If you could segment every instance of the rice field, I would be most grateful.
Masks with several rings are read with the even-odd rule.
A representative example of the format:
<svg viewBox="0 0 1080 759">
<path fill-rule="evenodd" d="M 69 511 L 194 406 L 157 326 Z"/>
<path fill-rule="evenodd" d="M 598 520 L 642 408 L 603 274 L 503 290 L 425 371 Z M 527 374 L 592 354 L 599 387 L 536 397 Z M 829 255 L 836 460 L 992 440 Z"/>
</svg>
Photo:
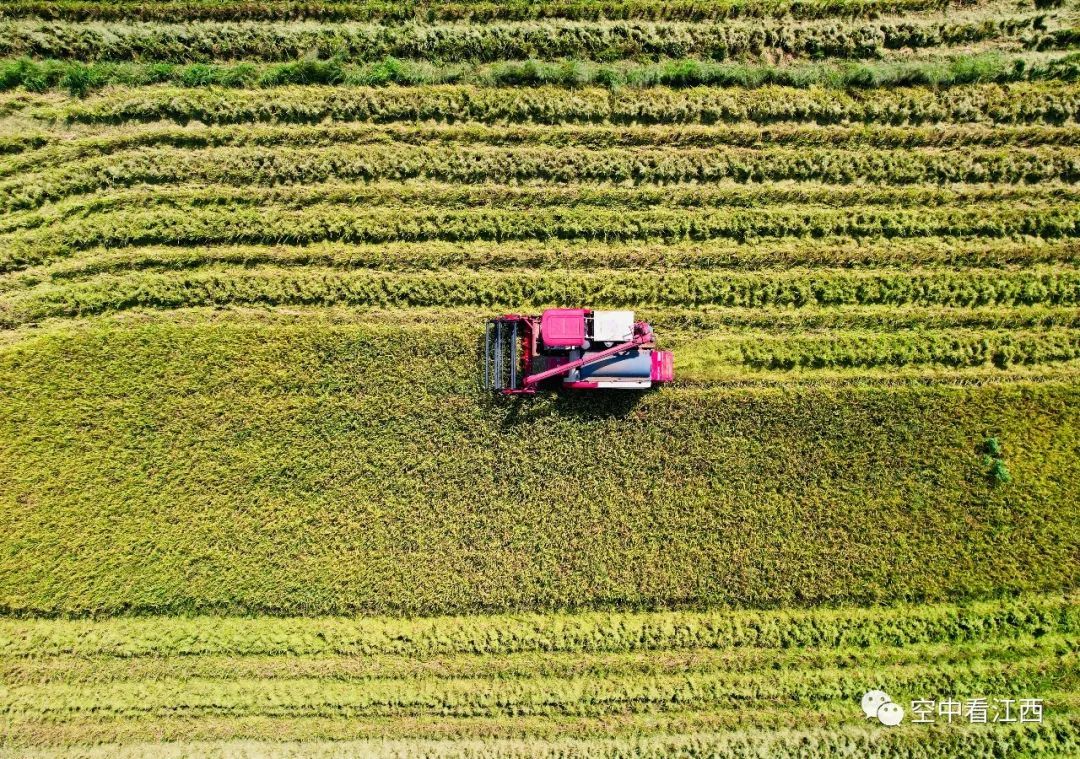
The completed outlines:
<svg viewBox="0 0 1080 759">
<path fill-rule="evenodd" d="M 457 0 L 243 0 L 12 0 L 0 8 L 0 756 L 686 756 L 1068 757 L 1080 752 L 1077 621 L 1080 549 L 1080 12 L 1070 0 L 672 0 Z M 480 391 L 477 358 L 485 318 L 559 305 L 634 309 L 675 355 L 676 384 L 639 396 L 552 395 L 507 402 Z M 964 719 L 889 728 L 864 717 L 858 700 L 877 687 L 897 700 L 1041 699 L 1041 721 L 972 723 Z"/>
<path fill-rule="evenodd" d="M 68 740 L 113 742 L 74 750 L 81 754 L 134 756 L 171 750 L 147 740 L 184 741 L 171 749 L 223 754 L 425 756 L 615 756 L 628 755 L 745 756 L 749 752 L 878 752 L 908 755 L 994 755 L 1015 751 L 1071 753 L 1078 747 L 1077 721 L 1063 711 L 1041 723 L 1025 722 L 993 727 L 911 725 L 895 732 L 874 730 L 848 708 L 869 682 L 887 681 L 897 695 L 1043 692 L 1063 709 L 1076 706 L 1076 601 L 1070 596 L 1023 595 L 1006 602 L 901 606 L 889 610 L 532 614 L 402 620 L 386 618 L 126 618 L 93 623 L 52 620 L 6 621 L 0 628 L 0 667 L 6 682 L 5 721 L 12 749 L 33 756 L 72 752 Z M 258 730 L 270 732 L 273 742 L 254 743 L 235 740 Z"/>
</svg>

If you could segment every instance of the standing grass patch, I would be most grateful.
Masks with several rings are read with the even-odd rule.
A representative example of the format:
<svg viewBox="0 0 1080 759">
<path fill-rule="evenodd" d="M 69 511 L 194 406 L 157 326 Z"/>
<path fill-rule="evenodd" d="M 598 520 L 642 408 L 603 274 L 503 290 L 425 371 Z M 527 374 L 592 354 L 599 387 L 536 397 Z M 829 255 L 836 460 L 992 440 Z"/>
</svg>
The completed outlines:
<svg viewBox="0 0 1080 759">
<path fill-rule="evenodd" d="M 993 485 L 1002 485 L 1010 483 L 1012 479 L 1011 473 L 1004 461 L 1002 446 L 998 437 L 992 436 L 985 439 L 982 444 L 983 464 L 987 467 L 986 476 Z"/>
</svg>

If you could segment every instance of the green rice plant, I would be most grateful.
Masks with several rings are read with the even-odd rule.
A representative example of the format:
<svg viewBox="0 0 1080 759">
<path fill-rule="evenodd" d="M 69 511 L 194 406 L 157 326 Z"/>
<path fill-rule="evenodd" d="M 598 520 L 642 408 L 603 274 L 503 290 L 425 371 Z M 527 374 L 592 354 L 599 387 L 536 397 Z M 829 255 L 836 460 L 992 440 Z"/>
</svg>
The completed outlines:
<svg viewBox="0 0 1080 759">
<path fill-rule="evenodd" d="M 346 73 L 339 60 L 333 59 L 324 61 L 308 58 L 293 63 L 289 63 L 265 69 L 258 78 L 258 83 L 262 86 L 270 87 L 282 85 L 311 84 L 333 85 L 341 83 L 346 80 Z"/>
<path fill-rule="evenodd" d="M 345 83 L 362 86 L 457 84 L 464 83 L 491 86 L 537 86 L 554 84 L 565 87 L 596 85 L 614 90 L 624 87 L 766 86 L 857 88 L 918 85 L 955 86 L 973 83 L 1029 81 L 1051 79 L 1075 81 L 1080 70 L 1074 53 L 1029 65 L 1026 57 L 988 53 L 896 62 L 825 62 L 778 65 L 763 63 L 719 63 L 690 59 L 651 63 L 598 64 L 575 60 L 547 62 L 535 60 L 435 66 L 422 61 L 400 61 L 390 56 L 376 63 L 342 64 L 339 59 L 323 60 L 307 58 L 292 62 L 265 64 L 247 62 L 174 64 L 117 62 L 37 61 L 27 58 L 0 63 L 0 90 L 24 86 L 30 89 L 62 88 L 78 97 L 111 84 L 148 85 L 167 81 L 187 87 L 218 86 L 244 88 L 289 85 Z"/>
</svg>

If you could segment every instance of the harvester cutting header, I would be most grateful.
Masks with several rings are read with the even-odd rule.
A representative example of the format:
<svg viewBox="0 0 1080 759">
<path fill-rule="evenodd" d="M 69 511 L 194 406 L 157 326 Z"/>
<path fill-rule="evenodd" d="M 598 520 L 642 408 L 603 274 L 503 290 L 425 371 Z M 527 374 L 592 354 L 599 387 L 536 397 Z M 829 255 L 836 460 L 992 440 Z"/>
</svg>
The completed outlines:
<svg viewBox="0 0 1080 759">
<path fill-rule="evenodd" d="M 542 388 L 557 387 L 584 389 L 644 389 L 673 380 L 672 352 L 655 350 L 655 340 L 650 324 L 635 321 L 633 311 L 604 311 L 559 308 L 546 310 L 539 316 L 506 315 L 486 322 L 483 387 L 504 394 L 531 394 Z"/>
</svg>

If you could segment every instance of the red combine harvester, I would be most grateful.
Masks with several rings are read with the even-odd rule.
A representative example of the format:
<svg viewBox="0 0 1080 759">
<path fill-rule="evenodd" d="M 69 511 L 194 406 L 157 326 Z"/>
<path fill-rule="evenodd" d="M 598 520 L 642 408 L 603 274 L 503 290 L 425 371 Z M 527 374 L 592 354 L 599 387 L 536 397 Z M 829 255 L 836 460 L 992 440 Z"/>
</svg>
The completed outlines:
<svg viewBox="0 0 1080 759">
<path fill-rule="evenodd" d="M 644 389 L 673 380 L 672 352 L 655 350 L 655 341 L 651 327 L 646 322 L 635 322 L 633 311 L 601 311 L 586 309 L 547 309 L 539 316 L 506 315 L 487 322 L 485 334 L 484 388 L 504 394 L 533 394 L 540 388 L 557 387 L 584 389 Z"/>
</svg>

